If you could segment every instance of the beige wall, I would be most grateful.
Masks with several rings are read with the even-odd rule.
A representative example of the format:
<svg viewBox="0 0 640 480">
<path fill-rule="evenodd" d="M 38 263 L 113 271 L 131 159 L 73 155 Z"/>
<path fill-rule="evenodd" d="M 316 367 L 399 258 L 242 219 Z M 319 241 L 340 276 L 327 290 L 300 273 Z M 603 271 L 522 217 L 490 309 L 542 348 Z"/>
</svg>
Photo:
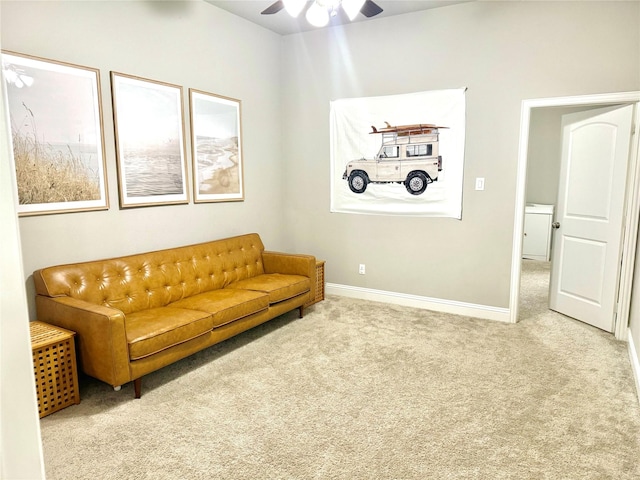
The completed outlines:
<svg viewBox="0 0 640 480">
<path fill-rule="evenodd" d="M 327 259 L 327 282 L 496 307 L 508 307 L 521 100 L 525 99 L 635 90 L 640 89 L 639 2 L 474 2 L 411 14 L 284 37 L 283 76 L 284 150 L 288 163 L 287 197 L 295 199 L 287 208 L 287 221 L 295 226 L 296 247 Z M 340 98 L 383 95 L 468 86 L 463 220 L 329 214 L 329 101 Z M 485 177 L 486 191 L 474 191 L 474 177 Z M 366 263 L 367 275 L 357 275 L 359 263 Z"/>
<path fill-rule="evenodd" d="M 101 74 L 109 195 L 111 207 L 108 211 L 20 218 L 25 271 L 28 276 L 37 268 L 54 264 L 102 258 L 197 242 L 252 231 L 260 232 L 266 246 L 271 249 L 290 249 L 291 245 L 283 225 L 283 172 L 285 163 L 280 152 L 281 111 L 279 107 L 280 77 L 280 36 L 249 23 L 203 2 L 2 2 L 2 49 L 98 68 Z M 184 86 L 185 121 L 189 87 L 241 100 L 246 193 L 244 202 L 197 204 L 119 210 L 113 123 L 109 74 L 110 70 Z M 28 280 L 27 285 L 31 302 L 31 316 L 34 317 L 32 282 Z M 188 120 L 186 134 L 189 140 Z"/>
<path fill-rule="evenodd" d="M 45 478 L 40 435 L 36 390 L 28 325 L 27 299 L 24 287 L 24 280 L 15 197 L 15 174 L 11 160 L 10 138 L 8 134 L 8 113 L 5 108 L 4 95 L 4 83 L 0 88 L 0 224 L 0 309 L 0 478 L 13 479 L 37 480 Z"/>
<path fill-rule="evenodd" d="M 561 149 L 561 114 L 557 108 L 539 108 L 531 110 L 527 165 L 526 202 L 556 205 L 559 182 Z"/>
</svg>

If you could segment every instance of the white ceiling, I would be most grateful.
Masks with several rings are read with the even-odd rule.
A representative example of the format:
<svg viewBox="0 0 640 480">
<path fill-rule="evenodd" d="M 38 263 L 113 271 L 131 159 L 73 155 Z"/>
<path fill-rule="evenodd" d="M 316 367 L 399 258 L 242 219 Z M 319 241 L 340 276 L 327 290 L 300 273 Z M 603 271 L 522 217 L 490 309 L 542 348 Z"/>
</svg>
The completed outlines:
<svg viewBox="0 0 640 480">
<path fill-rule="evenodd" d="M 275 2 L 275 0 L 203 0 L 209 3 L 279 34 L 284 35 L 318 29 L 308 24 L 303 13 L 297 18 L 293 18 L 284 10 L 272 15 L 261 15 L 261 12 Z M 358 15 L 354 22 L 364 21 L 435 8 L 455 4 L 468 2 L 473 0 L 374 0 L 384 11 L 374 17 L 368 18 L 361 14 Z M 351 23 L 342 12 L 333 18 L 328 26 L 333 26 L 345 23 Z"/>
</svg>

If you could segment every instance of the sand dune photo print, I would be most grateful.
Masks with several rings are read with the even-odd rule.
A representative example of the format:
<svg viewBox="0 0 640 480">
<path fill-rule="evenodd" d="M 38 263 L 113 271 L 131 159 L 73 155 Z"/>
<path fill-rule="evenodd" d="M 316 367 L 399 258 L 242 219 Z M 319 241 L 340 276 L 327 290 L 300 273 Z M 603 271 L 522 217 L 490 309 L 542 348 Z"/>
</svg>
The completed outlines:
<svg viewBox="0 0 640 480">
<path fill-rule="evenodd" d="M 191 136 L 193 157 L 194 187 L 194 199 L 196 203 L 205 202 L 240 201 L 244 200 L 241 130 L 240 100 L 234 99 L 196 90 L 190 88 Z"/>
</svg>

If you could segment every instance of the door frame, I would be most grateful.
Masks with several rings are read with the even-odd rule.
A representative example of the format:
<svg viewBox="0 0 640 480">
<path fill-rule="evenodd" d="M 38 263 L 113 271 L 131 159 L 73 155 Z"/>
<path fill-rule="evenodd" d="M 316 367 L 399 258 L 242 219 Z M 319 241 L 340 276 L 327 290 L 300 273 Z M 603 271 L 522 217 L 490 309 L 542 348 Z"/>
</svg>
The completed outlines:
<svg viewBox="0 0 640 480">
<path fill-rule="evenodd" d="M 511 272 L 510 303 L 510 322 L 515 324 L 518 320 L 522 248 L 524 225 L 524 216 L 526 200 L 526 185 L 531 109 L 548 107 L 595 106 L 611 104 L 636 104 L 634 115 L 631 148 L 626 183 L 625 209 L 627 213 L 623 222 L 622 259 L 619 282 L 617 316 L 614 328 L 615 339 L 626 341 L 627 337 L 633 273 L 640 216 L 640 163 L 639 159 L 640 143 L 640 91 L 588 95 L 531 99 L 523 100 L 521 110 L 516 189 L 514 229 Z"/>
</svg>

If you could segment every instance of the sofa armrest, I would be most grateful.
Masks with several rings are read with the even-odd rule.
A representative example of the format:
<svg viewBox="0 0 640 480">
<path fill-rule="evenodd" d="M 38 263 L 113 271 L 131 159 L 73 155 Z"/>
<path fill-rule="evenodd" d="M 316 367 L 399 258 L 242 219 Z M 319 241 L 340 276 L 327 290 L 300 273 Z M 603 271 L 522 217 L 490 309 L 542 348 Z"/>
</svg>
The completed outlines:
<svg viewBox="0 0 640 480">
<path fill-rule="evenodd" d="M 316 259 L 313 255 L 293 254 L 269 251 L 264 251 L 262 254 L 265 273 L 277 273 L 299 275 L 306 276 L 310 278 L 315 278 Z"/>
<path fill-rule="evenodd" d="M 82 370 L 87 374 L 103 381 L 113 386 L 118 386 L 131 381 L 129 362 L 128 344 L 126 337 L 124 313 L 117 309 L 91 303 L 70 297 L 52 297 L 36 295 L 36 304 L 38 320 L 65 328 L 76 332 L 79 361 Z"/>
<path fill-rule="evenodd" d="M 305 276 L 310 279 L 310 298 L 315 298 L 316 278 L 316 259 L 313 255 L 297 254 L 293 254 L 269 251 L 263 251 L 262 256 L 265 273 L 276 273 L 298 275 Z"/>
</svg>

